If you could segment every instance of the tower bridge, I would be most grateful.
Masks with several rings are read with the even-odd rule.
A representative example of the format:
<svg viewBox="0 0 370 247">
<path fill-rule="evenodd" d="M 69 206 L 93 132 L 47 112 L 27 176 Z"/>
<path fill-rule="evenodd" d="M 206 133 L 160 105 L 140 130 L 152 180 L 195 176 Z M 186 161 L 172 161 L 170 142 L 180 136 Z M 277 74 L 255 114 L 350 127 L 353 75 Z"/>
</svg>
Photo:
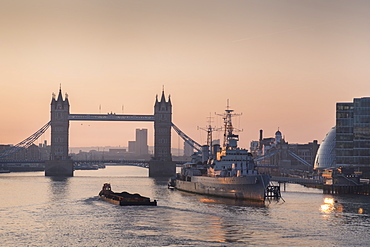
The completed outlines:
<svg viewBox="0 0 370 247">
<path fill-rule="evenodd" d="M 154 156 L 149 162 L 149 177 L 167 177 L 175 175 L 176 171 L 176 164 L 172 161 L 171 148 L 171 129 L 172 127 L 181 138 L 199 152 L 203 152 L 204 147 L 193 140 L 172 123 L 172 104 L 169 96 L 167 101 L 163 90 L 159 101 L 157 94 L 154 106 L 154 115 L 124 115 L 112 113 L 104 114 L 71 114 L 69 101 L 67 95 L 63 98 L 61 88 L 57 98 L 53 95 L 51 103 L 51 120 L 35 133 L 21 142 L 0 153 L 0 159 L 3 159 L 31 145 L 51 126 L 51 151 L 50 160 L 45 161 L 45 176 L 73 176 L 73 161 L 69 156 L 69 121 L 141 121 L 154 123 Z M 309 167 L 311 165 L 292 152 L 288 153 Z M 278 153 L 277 151 L 266 156 L 255 157 L 256 163 L 266 158 L 270 155 L 274 155 Z"/>
<path fill-rule="evenodd" d="M 154 177 L 165 177 L 175 175 L 176 169 L 176 164 L 172 162 L 171 147 L 171 127 L 188 143 L 198 151 L 200 146 L 172 123 L 172 104 L 169 96 L 167 101 L 163 90 L 160 100 L 156 95 L 153 115 L 124 115 L 112 113 L 104 114 L 74 114 L 70 113 L 70 106 L 67 94 L 63 99 L 61 88 L 57 97 L 53 93 L 51 104 L 50 121 L 29 137 L 19 143 L 0 152 L 0 163 L 12 162 L 9 158 L 14 154 L 29 147 L 51 126 L 51 149 L 50 160 L 37 162 L 45 163 L 45 176 L 73 176 L 73 161 L 69 156 L 69 121 L 141 121 L 154 123 L 154 156 L 150 161 L 149 176 Z"/>
<path fill-rule="evenodd" d="M 174 162 L 172 162 L 171 149 L 172 106 L 169 96 L 167 101 L 163 90 L 160 100 L 156 97 L 153 115 L 119 115 L 114 113 L 102 114 L 71 114 L 69 100 L 67 95 L 63 98 L 61 88 L 57 98 L 53 95 L 51 103 L 51 155 L 50 160 L 45 163 L 45 176 L 73 176 L 73 162 L 68 155 L 69 145 L 69 121 L 139 121 L 154 122 L 154 157 L 150 162 L 149 177 L 174 176 L 176 167 Z"/>
</svg>

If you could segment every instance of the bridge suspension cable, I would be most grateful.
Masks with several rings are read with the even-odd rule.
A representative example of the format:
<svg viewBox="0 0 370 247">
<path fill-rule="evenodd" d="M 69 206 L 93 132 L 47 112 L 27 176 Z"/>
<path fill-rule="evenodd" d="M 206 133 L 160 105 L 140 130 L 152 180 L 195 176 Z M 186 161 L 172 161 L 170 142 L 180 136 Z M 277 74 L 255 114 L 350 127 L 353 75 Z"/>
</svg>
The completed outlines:
<svg viewBox="0 0 370 247">
<path fill-rule="evenodd" d="M 308 167 L 312 167 L 312 165 L 305 160 L 303 159 L 299 156 L 293 152 L 289 150 L 288 149 L 288 154 L 297 160 L 301 163 Z"/>
<path fill-rule="evenodd" d="M 201 148 L 202 146 L 198 143 L 192 139 L 183 132 L 175 125 L 172 122 L 172 126 L 173 128 L 182 139 L 192 147 L 198 151 L 199 152 L 201 152 L 202 148 Z"/>
<path fill-rule="evenodd" d="M 48 122 L 48 123 L 43 126 L 37 131 L 35 133 L 19 143 L 1 152 L 0 153 L 0 159 L 4 158 L 19 151 L 29 147 L 30 146 L 43 134 L 45 133 L 47 129 L 51 126 L 51 121 Z"/>
<path fill-rule="evenodd" d="M 279 153 L 280 151 L 281 150 L 276 150 L 274 151 L 261 156 L 255 157 L 254 160 L 255 162 L 259 162 L 263 160 L 271 157 Z"/>
<path fill-rule="evenodd" d="M 282 150 L 279 149 L 274 151 L 273 151 L 264 155 L 260 156 L 254 158 L 254 161 L 258 163 L 265 159 L 269 158 L 277 154 Z M 298 161 L 302 164 L 308 167 L 312 167 L 312 165 L 302 158 L 293 152 L 289 150 L 288 149 L 287 153 Z"/>
</svg>

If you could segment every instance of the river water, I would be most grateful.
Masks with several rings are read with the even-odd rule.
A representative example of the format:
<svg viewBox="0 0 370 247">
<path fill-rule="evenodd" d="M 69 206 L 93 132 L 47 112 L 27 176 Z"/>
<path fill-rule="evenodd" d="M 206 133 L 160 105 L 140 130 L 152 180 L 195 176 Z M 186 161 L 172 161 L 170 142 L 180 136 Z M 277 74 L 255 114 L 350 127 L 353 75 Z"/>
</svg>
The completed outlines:
<svg viewBox="0 0 370 247">
<path fill-rule="evenodd" d="M 265 246 L 269 245 L 280 246 L 367 246 L 370 240 L 370 196 L 340 196 L 324 195 L 321 190 L 304 187 L 300 185 L 288 184 L 282 194 L 284 201 L 268 201 L 262 204 L 236 201 L 191 194 L 167 189 L 167 180 L 148 178 L 148 169 L 134 166 L 109 166 L 100 170 L 75 171 L 75 176 L 70 178 L 57 178 L 45 177 L 43 172 L 37 172 L 0 174 L 0 218 L 0 246 Z M 113 191 L 136 193 L 158 200 L 158 207 L 132 206 L 121 207 L 101 200 L 97 196 L 104 182 L 111 183 Z"/>
</svg>

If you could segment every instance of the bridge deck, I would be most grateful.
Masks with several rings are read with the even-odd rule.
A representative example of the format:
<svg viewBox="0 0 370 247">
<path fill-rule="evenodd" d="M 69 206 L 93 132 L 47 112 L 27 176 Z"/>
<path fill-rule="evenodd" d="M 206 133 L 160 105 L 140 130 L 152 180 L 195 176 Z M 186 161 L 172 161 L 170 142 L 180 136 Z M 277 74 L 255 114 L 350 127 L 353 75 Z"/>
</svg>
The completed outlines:
<svg viewBox="0 0 370 247">
<path fill-rule="evenodd" d="M 154 115 L 127 115 L 107 114 L 69 114 L 68 120 L 81 121 L 149 121 L 153 122 L 154 120 Z"/>
</svg>

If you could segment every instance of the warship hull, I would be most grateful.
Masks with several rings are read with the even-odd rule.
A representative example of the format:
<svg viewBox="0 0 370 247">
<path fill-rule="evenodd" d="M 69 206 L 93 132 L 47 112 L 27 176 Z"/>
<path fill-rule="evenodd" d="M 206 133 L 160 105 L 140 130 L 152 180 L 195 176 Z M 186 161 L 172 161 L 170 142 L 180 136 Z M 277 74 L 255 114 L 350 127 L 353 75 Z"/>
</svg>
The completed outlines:
<svg viewBox="0 0 370 247">
<path fill-rule="evenodd" d="M 173 187 L 179 190 L 189 192 L 200 194 L 222 197 L 229 198 L 248 200 L 263 201 L 265 200 L 266 189 L 269 184 L 269 176 L 264 174 L 259 175 L 252 175 L 241 177 L 218 177 L 196 176 L 189 177 L 186 179 L 176 179 L 175 183 Z"/>
</svg>

